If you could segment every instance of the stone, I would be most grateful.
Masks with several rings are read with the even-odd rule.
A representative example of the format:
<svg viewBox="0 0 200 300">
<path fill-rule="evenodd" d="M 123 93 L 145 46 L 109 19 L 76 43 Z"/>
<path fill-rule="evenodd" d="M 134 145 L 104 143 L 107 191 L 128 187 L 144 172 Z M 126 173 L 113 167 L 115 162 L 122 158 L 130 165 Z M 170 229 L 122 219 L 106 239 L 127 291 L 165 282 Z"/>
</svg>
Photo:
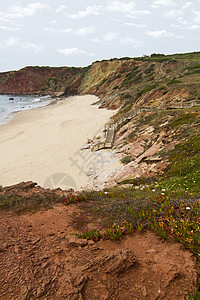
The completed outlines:
<svg viewBox="0 0 200 300">
<path fill-rule="evenodd" d="M 92 240 L 88 240 L 88 245 L 94 245 L 94 241 Z"/>
<path fill-rule="evenodd" d="M 142 294 L 145 298 L 148 294 L 147 290 L 145 286 L 144 286 L 141 288 Z"/>
<path fill-rule="evenodd" d="M 71 235 L 68 239 L 69 244 L 73 246 L 82 247 L 83 247 L 87 245 L 88 245 L 88 241 L 87 239 L 83 239 L 79 238 L 76 236 Z"/>
</svg>

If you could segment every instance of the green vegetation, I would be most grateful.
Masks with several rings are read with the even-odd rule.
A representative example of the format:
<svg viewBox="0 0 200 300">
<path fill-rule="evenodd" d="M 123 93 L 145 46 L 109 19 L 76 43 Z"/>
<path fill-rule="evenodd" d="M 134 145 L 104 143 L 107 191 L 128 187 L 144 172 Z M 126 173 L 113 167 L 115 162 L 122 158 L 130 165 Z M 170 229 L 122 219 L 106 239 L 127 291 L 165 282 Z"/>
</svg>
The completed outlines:
<svg viewBox="0 0 200 300">
<path fill-rule="evenodd" d="M 133 83 L 134 81 L 135 83 L 135 79 L 137 82 L 137 79 L 134 78 L 138 77 L 136 75 L 138 72 L 138 66 L 134 66 L 129 73 L 126 74 L 125 78 L 122 83 L 122 86 L 127 86 Z"/>
<path fill-rule="evenodd" d="M 184 113 L 182 114 L 176 119 L 170 123 L 170 127 L 172 128 L 185 124 L 192 124 L 196 119 L 198 115 L 198 113 Z"/>
<path fill-rule="evenodd" d="M 122 96 L 123 98 L 128 99 L 132 97 L 131 94 L 127 93 L 123 93 Z"/>
<path fill-rule="evenodd" d="M 173 79 L 167 83 L 167 85 L 171 85 L 179 83 L 183 83 L 179 80 Z"/>
<path fill-rule="evenodd" d="M 169 156 L 170 166 L 166 172 L 163 180 L 159 183 L 163 186 L 177 195 L 187 195 L 193 197 L 200 194 L 200 167 L 199 169 L 200 164 L 200 134 L 198 134 L 190 138 L 186 141 L 177 145 L 176 145 L 174 149 L 170 151 Z"/>
<path fill-rule="evenodd" d="M 197 292 L 193 294 L 193 295 L 188 292 L 188 298 L 187 296 L 186 300 L 200 300 L 200 292 Z"/>
<path fill-rule="evenodd" d="M 108 79 L 109 78 L 105 78 L 97 85 L 97 89 L 98 88 L 105 83 Z"/>
<path fill-rule="evenodd" d="M 142 80 L 142 76 L 141 72 L 138 76 L 134 77 L 133 82 L 136 84 L 140 83 Z"/>
<path fill-rule="evenodd" d="M 142 96 L 141 95 L 151 91 L 152 90 L 156 88 L 156 85 L 149 85 L 148 87 L 148 84 L 145 88 L 138 93 L 138 96 Z"/>
<path fill-rule="evenodd" d="M 91 239 L 96 241 L 102 239 L 112 239 L 116 240 L 124 236 L 123 235 L 132 233 L 136 231 L 141 231 L 146 229 L 155 231 L 162 239 L 167 239 L 168 237 L 172 237 L 183 245 L 186 249 L 190 249 L 195 255 L 200 256 L 200 200 L 195 198 L 191 199 L 187 199 L 171 198 L 167 195 L 167 191 L 158 187 L 153 190 L 153 186 L 146 185 L 135 188 L 131 188 L 122 190 L 116 188 L 98 192 L 94 191 L 88 192 L 83 192 L 83 195 L 91 204 L 89 209 L 92 214 L 96 214 L 96 218 L 99 217 L 105 221 L 106 226 L 89 230 L 87 229 L 77 236 L 84 238 Z M 84 208 L 84 202 L 81 207 Z M 98 206 L 98 210 L 94 209 Z"/>
<path fill-rule="evenodd" d="M 14 194 L 16 193 L 5 194 L 0 194 L 0 210 L 4 211 L 8 211 L 13 210 L 19 213 L 29 212 L 36 211 L 43 208 L 47 209 L 52 207 L 55 203 L 64 202 L 65 198 L 64 196 L 58 197 L 56 194 L 52 193 L 46 193 L 45 195 L 39 194 L 35 194 L 28 197 L 24 197 L 19 195 Z M 0 189 L 0 193 L 3 190 L 1 189 Z"/>
<path fill-rule="evenodd" d="M 152 64 L 151 63 L 149 68 L 145 70 L 145 74 L 148 74 L 154 71 L 155 65 L 155 63 Z"/>
<path fill-rule="evenodd" d="M 127 164 L 131 162 L 133 159 L 131 156 L 126 156 L 122 158 L 121 161 L 123 164 Z"/>
</svg>

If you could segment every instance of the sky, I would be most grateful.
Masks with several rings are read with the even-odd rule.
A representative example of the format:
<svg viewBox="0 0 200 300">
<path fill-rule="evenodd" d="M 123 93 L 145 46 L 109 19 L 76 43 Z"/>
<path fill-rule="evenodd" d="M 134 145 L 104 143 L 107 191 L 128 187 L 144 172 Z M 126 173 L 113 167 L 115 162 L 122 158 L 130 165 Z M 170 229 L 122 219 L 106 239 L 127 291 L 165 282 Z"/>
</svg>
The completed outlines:
<svg viewBox="0 0 200 300">
<path fill-rule="evenodd" d="M 200 51 L 200 0 L 187 1 L 183 0 L 137 0 L 133 1 L 125 0 L 46 0 L 39 1 L 29 0 L 11 0 L 5 1 L 1 0 L 0 7 L 0 72 L 20 69 L 26 66 L 86 66 L 97 60 L 125 57 L 135 57 L 157 53 L 169 54 Z"/>
</svg>

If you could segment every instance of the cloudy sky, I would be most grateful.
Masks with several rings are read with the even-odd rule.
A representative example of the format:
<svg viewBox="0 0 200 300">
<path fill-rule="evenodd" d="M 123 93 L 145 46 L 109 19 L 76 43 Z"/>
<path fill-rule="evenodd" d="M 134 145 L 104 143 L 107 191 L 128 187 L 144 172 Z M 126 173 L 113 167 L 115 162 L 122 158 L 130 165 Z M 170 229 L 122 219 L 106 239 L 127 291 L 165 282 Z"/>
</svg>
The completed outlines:
<svg viewBox="0 0 200 300">
<path fill-rule="evenodd" d="M 1 0 L 0 7 L 0 71 L 16 70 L 28 65 L 69 66 L 86 66 L 97 60 L 128 56 L 133 57 L 154 53 L 162 53 L 167 54 L 200 51 L 200 0 L 187 1 L 183 0 L 137 0 L 133 1 L 125 0 L 120 1 L 110 0 L 45 0 L 38 1 L 30 0 L 11 0 L 5 1 Z"/>
</svg>

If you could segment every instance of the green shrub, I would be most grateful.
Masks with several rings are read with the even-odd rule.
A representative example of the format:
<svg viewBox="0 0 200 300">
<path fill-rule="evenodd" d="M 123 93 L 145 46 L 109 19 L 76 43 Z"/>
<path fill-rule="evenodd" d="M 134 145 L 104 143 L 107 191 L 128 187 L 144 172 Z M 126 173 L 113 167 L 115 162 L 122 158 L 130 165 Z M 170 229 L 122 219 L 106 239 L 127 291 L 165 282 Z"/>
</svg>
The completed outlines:
<svg viewBox="0 0 200 300">
<path fill-rule="evenodd" d="M 133 97 L 128 93 L 124 93 L 123 95 L 122 93 L 122 97 L 126 99 Z"/>
<path fill-rule="evenodd" d="M 189 291 L 188 294 L 188 298 L 187 296 L 186 300 L 200 300 L 200 292 L 196 291 L 198 292 L 196 292 L 193 294 L 192 295 Z"/>
<path fill-rule="evenodd" d="M 131 156 L 126 156 L 122 158 L 121 161 L 123 164 L 127 164 L 131 162 L 133 159 Z"/>
<path fill-rule="evenodd" d="M 137 84 L 141 82 L 142 80 L 142 74 L 140 74 L 133 79 L 133 80 L 135 84 Z"/>
<path fill-rule="evenodd" d="M 183 83 L 181 81 L 174 79 L 173 79 L 167 83 L 167 85 L 171 85 L 179 83 Z"/>
<path fill-rule="evenodd" d="M 195 120 L 198 115 L 197 113 L 187 113 L 183 114 L 180 116 L 169 125 L 172 127 L 172 128 L 183 125 L 184 124 L 192 124 Z"/>
<path fill-rule="evenodd" d="M 156 88 L 156 85 L 149 85 L 151 86 L 146 86 L 143 90 L 138 93 L 138 96 L 142 96 L 141 95 L 150 91 L 155 88 Z"/>
</svg>

